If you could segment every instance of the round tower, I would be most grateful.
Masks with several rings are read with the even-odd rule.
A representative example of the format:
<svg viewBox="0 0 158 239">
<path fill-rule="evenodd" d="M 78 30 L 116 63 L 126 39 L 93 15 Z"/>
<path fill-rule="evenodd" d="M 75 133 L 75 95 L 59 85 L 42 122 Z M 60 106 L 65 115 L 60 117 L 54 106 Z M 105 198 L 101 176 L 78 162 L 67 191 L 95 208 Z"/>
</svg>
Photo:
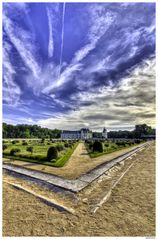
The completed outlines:
<svg viewBox="0 0 158 239">
<path fill-rule="evenodd" d="M 103 128 L 102 137 L 105 139 L 107 139 L 107 129 L 105 128 Z"/>
</svg>

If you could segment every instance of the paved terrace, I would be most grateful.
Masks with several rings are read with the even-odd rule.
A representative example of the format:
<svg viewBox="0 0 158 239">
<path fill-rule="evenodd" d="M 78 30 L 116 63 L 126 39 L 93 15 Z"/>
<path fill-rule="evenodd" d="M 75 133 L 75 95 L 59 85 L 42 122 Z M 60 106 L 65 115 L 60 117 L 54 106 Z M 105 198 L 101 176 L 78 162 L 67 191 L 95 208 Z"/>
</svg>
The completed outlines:
<svg viewBox="0 0 158 239">
<path fill-rule="evenodd" d="M 26 176 L 37 181 L 48 183 L 53 186 L 55 186 L 68 190 L 72 192 L 78 192 L 85 188 L 87 186 L 93 181 L 97 179 L 99 177 L 116 164 L 140 151 L 148 145 L 148 143 L 144 143 L 131 151 L 113 159 L 98 166 L 94 169 L 85 174 L 82 175 L 78 178 L 74 180 L 65 179 L 65 178 L 57 176 L 51 174 L 38 171 L 17 166 L 3 164 L 3 169 L 7 170 L 8 171 L 14 172 L 20 175 Z"/>
</svg>

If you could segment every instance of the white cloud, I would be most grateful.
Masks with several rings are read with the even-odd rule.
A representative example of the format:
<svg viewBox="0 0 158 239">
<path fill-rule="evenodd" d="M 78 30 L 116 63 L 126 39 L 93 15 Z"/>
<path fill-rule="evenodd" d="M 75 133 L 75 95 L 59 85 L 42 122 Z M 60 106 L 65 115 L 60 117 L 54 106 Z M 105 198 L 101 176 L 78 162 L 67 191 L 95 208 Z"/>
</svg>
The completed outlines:
<svg viewBox="0 0 158 239">
<path fill-rule="evenodd" d="M 81 70 L 82 68 L 82 64 L 76 64 L 72 65 L 69 65 L 60 75 L 59 77 L 58 74 L 58 70 L 56 72 L 56 76 L 53 80 L 53 84 L 52 81 L 48 85 L 48 87 L 46 87 L 41 91 L 44 93 L 50 93 L 52 90 L 57 88 L 69 81 L 70 81 L 76 72 Z M 59 69 L 58 66 L 56 69 Z"/>
<path fill-rule="evenodd" d="M 25 78 L 27 84 L 33 91 L 35 95 L 39 95 L 41 93 L 51 94 L 73 79 L 75 75 L 79 72 L 76 83 L 79 90 L 81 90 L 93 84 L 93 73 L 98 72 L 100 73 L 110 69 L 115 69 L 119 63 L 120 59 L 113 61 L 113 55 L 117 47 L 126 47 L 129 43 L 131 44 L 129 56 L 125 57 L 126 62 L 128 58 L 132 58 L 138 49 L 137 44 L 142 34 L 147 35 L 155 30 L 154 24 L 150 27 L 139 29 L 138 31 L 125 28 L 121 39 L 114 39 L 112 43 L 105 47 L 103 52 L 104 56 L 95 53 L 92 58 L 88 57 L 88 63 L 85 68 L 84 62 L 85 58 L 97 45 L 99 41 L 106 33 L 113 23 L 117 24 L 116 20 L 117 16 L 109 11 L 108 12 L 105 6 L 98 4 L 92 4 L 92 6 L 88 9 L 89 29 L 87 33 L 88 43 L 76 52 L 70 64 L 66 66 L 64 71 L 59 75 L 59 65 L 55 65 L 54 63 L 49 63 L 41 69 L 36 58 L 36 50 L 33 46 L 30 33 L 22 29 L 11 21 L 11 19 L 4 14 L 4 27 L 6 32 L 25 64 L 30 70 L 30 75 Z M 78 102 L 84 103 L 91 101 L 95 103 L 88 107 L 84 106 L 80 107 L 77 111 L 70 112 L 69 115 L 60 115 L 58 121 L 49 118 L 47 121 L 40 121 L 41 124 L 47 124 L 53 127 L 62 127 L 69 128 L 70 126 L 69 121 L 73 122 L 74 128 L 82 126 L 96 127 L 96 128 L 105 123 L 105 126 L 109 121 L 113 125 L 122 123 L 124 116 L 123 111 L 130 115 L 130 123 L 138 121 L 143 121 L 141 114 L 143 115 L 143 112 L 150 116 L 154 113 L 154 105 L 151 101 L 152 93 L 154 94 L 155 85 L 154 84 L 155 78 L 152 76 L 150 80 L 152 84 L 149 84 L 149 78 L 146 73 L 150 72 L 153 74 L 151 62 L 149 62 L 149 67 L 148 72 L 144 69 L 148 66 L 139 68 L 127 79 L 122 80 L 117 89 L 110 85 L 99 90 L 95 94 L 89 93 L 85 93 L 74 95 L 74 100 L 78 99 Z M 4 63 L 6 71 L 5 69 L 4 99 L 10 104 L 15 104 L 19 100 L 21 92 L 19 86 L 15 83 L 14 78 L 15 71 L 8 59 L 7 59 Z M 47 12 L 49 31 L 48 53 L 49 57 L 53 56 L 54 49 L 53 34 L 53 28 L 54 20 L 53 11 L 58 12 L 59 10 L 59 5 L 55 5 L 55 10 L 51 10 L 51 8 L 47 8 Z M 110 120 L 97 119 L 95 124 L 95 117 L 100 115 L 100 119 L 109 114 L 118 116 L 119 120 Z M 67 106 L 66 102 L 62 102 L 58 99 L 54 99 L 54 101 L 62 106 Z M 141 106 L 140 101 L 145 94 L 147 100 L 143 106 Z M 25 5 L 21 5 L 21 10 L 26 10 Z M 11 95 L 10 93 L 10 89 L 15 92 Z M 113 53 L 108 56 L 108 50 Z M 125 103 L 130 105 L 127 107 L 123 106 Z M 142 73 L 147 76 L 141 76 Z M 150 93 L 147 91 L 150 87 Z M 134 103 L 132 107 L 131 101 Z M 121 56 L 121 61 L 124 59 Z M 128 107 L 129 112 L 126 111 Z M 93 114 L 94 118 L 91 120 Z M 151 122 L 151 116 L 149 120 Z"/>
<path fill-rule="evenodd" d="M 3 47 L 3 80 L 4 78 L 3 87 L 3 98 L 4 102 L 5 102 L 10 105 L 17 105 L 18 101 L 19 101 L 21 93 L 21 91 L 19 87 L 14 80 L 14 76 L 16 72 L 15 71 L 11 63 L 10 62 L 9 57 L 9 53 L 11 49 L 11 47 L 8 43 L 4 42 Z"/>
<path fill-rule="evenodd" d="M 16 25 L 4 14 L 3 15 L 3 25 L 5 30 L 11 41 L 17 50 L 22 59 L 26 65 L 31 71 L 32 72 L 34 77 L 37 78 L 39 77 L 41 71 L 36 59 L 34 58 L 35 52 L 33 52 L 33 47 L 30 42 L 31 42 L 31 37 L 28 32 L 20 28 Z"/>
<path fill-rule="evenodd" d="M 57 78 L 57 74 L 59 70 L 59 67 L 55 66 L 53 63 L 49 63 L 42 67 L 39 64 L 36 57 L 37 48 L 33 41 L 32 33 L 28 32 L 20 27 L 11 20 L 4 12 L 3 17 L 3 22 L 4 28 L 6 33 L 10 39 L 10 40 L 18 52 L 23 61 L 25 66 L 26 66 L 29 71 L 26 76 L 22 77 L 24 78 L 22 79 L 26 81 L 27 86 L 31 88 L 35 95 L 39 95 L 45 87 L 47 87 L 51 84 L 52 80 Z M 50 58 L 52 55 L 53 57 L 53 37 L 52 33 L 51 16 L 52 11 L 50 11 L 48 16 L 50 30 L 49 28 L 49 44 L 48 49 Z M 8 60 L 6 64 L 10 64 L 10 68 L 11 67 L 11 63 L 9 63 L 9 57 Z M 53 10 L 57 12 L 57 9 Z M 11 54 L 11 50 L 10 52 L 7 54 Z"/>
<path fill-rule="evenodd" d="M 30 125 L 36 124 L 36 121 L 35 121 L 30 118 L 24 117 L 20 117 L 16 118 L 15 115 L 13 119 L 13 115 L 9 114 L 8 113 L 5 117 L 5 123 L 14 125 L 21 124 L 32 124 Z"/>
<path fill-rule="evenodd" d="M 64 1 L 63 5 L 62 16 L 62 22 L 61 37 L 61 43 L 60 56 L 59 71 L 59 76 L 60 76 L 62 64 L 63 56 L 64 42 L 65 28 L 64 29 L 65 21 L 65 12 L 66 4 Z"/>
<path fill-rule="evenodd" d="M 72 99 L 77 101 L 81 103 L 92 102 L 91 106 L 81 106 L 74 111 L 65 114 L 61 114 L 57 117 L 45 119 L 37 122 L 42 126 L 50 128 L 69 129 L 78 129 L 85 126 L 96 130 L 101 130 L 103 126 L 111 128 L 115 127 L 122 128 L 120 127 L 128 128 L 135 124 L 146 123 L 154 127 L 155 125 L 155 99 L 154 101 L 155 93 L 155 60 L 147 60 L 143 65 L 138 67 L 126 78 L 122 79 L 116 87 L 113 86 L 103 87 L 95 93 L 82 93 L 74 95 Z"/>
<path fill-rule="evenodd" d="M 91 57 L 88 58 L 88 64 L 84 65 L 84 60 L 89 54 L 92 50 L 96 48 L 98 42 L 101 38 L 109 29 L 113 24 L 117 24 L 117 13 L 112 13 L 109 9 L 107 10 L 106 6 L 98 4 L 95 4 L 88 6 L 87 11 L 89 18 L 89 29 L 87 33 L 87 37 L 89 42 L 80 49 L 76 51 L 73 58 L 71 62 L 59 76 L 58 75 L 54 78 L 53 82 L 44 89 L 43 92 L 51 93 L 51 91 L 72 80 L 76 72 L 81 72 L 82 76 L 80 77 L 78 74 L 77 81 L 77 86 L 81 89 L 85 87 L 85 84 L 91 86 L 93 83 L 93 73 L 97 72 L 101 73 L 111 69 L 116 69 L 120 62 L 125 62 L 133 57 L 136 53 L 136 52 L 140 50 L 137 45 L 138 42 L 141 37 L 141 35 L 154 30 L 151 26 L 148 30 L 148 27 L 143 27 L 138 30 L 131 28 L 127 29 L 127 28 L 121 30 L 122 32 L 122 37 L 115 39 L 108 45 L 104 49 L 104 54 L 95 54 Z M 119 47 L 123 50 L 130 45 L 129 50 L 124 53 L 124 57 L 118 57 L 114 62 L 114 56 L 116 52 L 115 49 Z"/>
<path fill-rule="evenodd" d="M 91 22 L 91 26 L 89 32 L 89 40 L 93 42 L 94 40 L 95 42 L 98 40 L 102 37 L 109 28 L 109 26 L 111 26 L 112 22 L 113 24 L 116 18 L 116 14 L 113 13 L 109 11 L 107 11 L 106 6 L 100 5 L 101 4 L 90 5 L 89 11 Z"/>
<path fill-rule="evenodd" d="M 115 19 L 115 15 L 109 12 L 102 14 L 104 10 L 105 12 L 105 7 L 99 7 L 99 9 L 97 4 L 96 4 L 92 7 L 88 8 L 88 13 L 90 20 L 90 26 L 89 30 L 87 34 L 88 35 L 89 43 L 76 52 L 71 62 L 62 73 L 62 74 L 57 76 L 51 84 L 42 91 L 45 92 L 49 93 L 54 89 L 55 89 L 65 83 L 71 81 L 74 76 L 75 73 L 80 71 L 83 69 L 81 61 L 95 48 L 98 41 L 105 33 L 111 24 Z"/>
<path fill-rule="evenodd" d="M 49 36 L 48 51 L 48 55 L 50 58 L 53 57 L 54 48 L 53 35 L 53 30 L 52 23 L 51 12 L 49 8 L 47 6 L 47 12 L 48 22 L 49 32 Z"/>
<path fill-rule="evenodd" d="M 105 12 L 105 7 L 97 4 L 93 4 L 93 6 L 90 6 L 87 13 L 90 19 L 89 18 L 90 24 L 89 22 L 90 27 L 88 33 L 87 33 L 89 41 L 89 43 L 76 52 L 74 57 L 72 61 L 73 63 L 78 62 L 82 60 L 95 48 L 97 43 L 99 39 L 103 36 L 110 26 L 114 21 L 116 17 L 115 15 L 110 12 Z"/>
</svg>

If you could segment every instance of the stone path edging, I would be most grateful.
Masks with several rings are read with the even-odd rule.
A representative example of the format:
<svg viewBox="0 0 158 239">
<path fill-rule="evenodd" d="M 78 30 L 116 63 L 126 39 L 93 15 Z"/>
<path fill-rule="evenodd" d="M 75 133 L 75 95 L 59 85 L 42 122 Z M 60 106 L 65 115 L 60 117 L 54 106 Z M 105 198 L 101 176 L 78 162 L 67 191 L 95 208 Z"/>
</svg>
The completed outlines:
<svg viewBox="0 0 158 239">
<path fill-rule="evenodd" d="M 31 178 L 45 182 L 70 191 L 73 192 L 78 192 L 85 188 L 87 186 L 93 181 L 95 180 L 112 167 L 117 163 L 121 162 L 123 160 L 142 150 L 148 143 L 145 143 L 140 146 L 139 146 L 135 149 L 134 149 L 129 152 L 115 158 L 98 166 L 94 169 L 85 174 L 81 175 L 78 179 L 72 180 L 67 179 L 57 176 L 47 173 L 40 172 L 35 170 L 22 168 L 22 167 L 4 164 L 3 165 L 3 169 L 14 172 L 21 175 L 24 175 Z"/>
<path fill-rule="evenodd" d="M 32 190 L 26 188 L 18 184 L 9 182 L 7 181 L 3 181 L 14 187 L 28 193 L 33 195 L 34 196 L 38 198 L 44 202 L 48 205 L 50 205 L 56 208 L 61 211 L 65 211 L 67 212 L 75 215 L 75 210 L 71 208 L 69 208 L 63 205 L 64 204 L 59 204 L 56 200 L 52 199 L 49 198 L 44 196 L 37 193 Z"/>
</svg>

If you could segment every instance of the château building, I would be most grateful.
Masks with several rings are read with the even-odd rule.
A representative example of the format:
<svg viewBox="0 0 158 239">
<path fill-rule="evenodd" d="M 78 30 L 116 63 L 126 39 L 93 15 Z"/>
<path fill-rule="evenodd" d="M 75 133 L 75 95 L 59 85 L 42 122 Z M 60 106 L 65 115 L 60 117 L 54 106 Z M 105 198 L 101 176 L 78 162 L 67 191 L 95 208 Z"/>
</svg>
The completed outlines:
<svg viewBox="0 0 158 239">
<path fill-rule="evenodd" d="M 61 139 L 83 139 L 81 140 L 90 139 L 94 139 L 92 138 L 98 139 L 96 138 L 103 139 L 107 139 L 107 131 L 104 127 L 103 130 L 103 132 L 99 133 L 101 132 L 94 132 L 94 133 L 87 128 L 82 128 L 82 129 L 77 131 L 73 131 L 63 130 L 61 133 Z"/>
</svg>

